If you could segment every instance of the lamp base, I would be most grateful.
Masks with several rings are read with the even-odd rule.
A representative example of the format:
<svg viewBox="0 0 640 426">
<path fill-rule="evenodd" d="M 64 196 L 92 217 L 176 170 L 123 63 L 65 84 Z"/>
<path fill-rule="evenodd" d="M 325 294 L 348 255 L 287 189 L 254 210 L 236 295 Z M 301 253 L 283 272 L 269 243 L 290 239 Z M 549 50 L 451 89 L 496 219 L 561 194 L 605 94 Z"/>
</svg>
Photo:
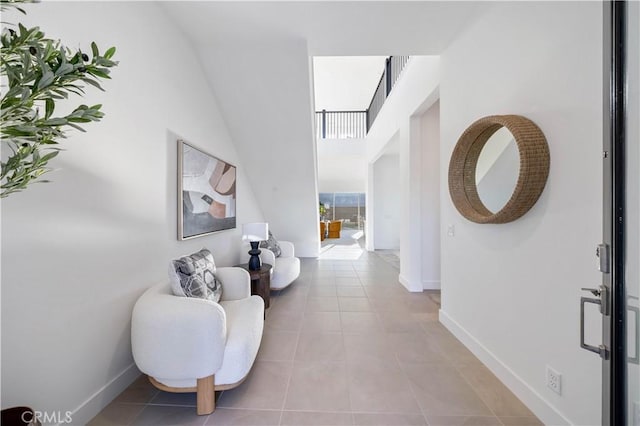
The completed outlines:
<svg viewBox="0 0 640 426">
<path fill-rule="evenodd" d="M 259 241 L 250 241 L 251 248 L 248 252 L 251 256 L 248 263 L 248 269 L 253 271 L 254 270 L 260 270 L 261 266 L 261 261 L 259 255 L 261 252 L 258 247 L 259 245 Z"/>
</svg>

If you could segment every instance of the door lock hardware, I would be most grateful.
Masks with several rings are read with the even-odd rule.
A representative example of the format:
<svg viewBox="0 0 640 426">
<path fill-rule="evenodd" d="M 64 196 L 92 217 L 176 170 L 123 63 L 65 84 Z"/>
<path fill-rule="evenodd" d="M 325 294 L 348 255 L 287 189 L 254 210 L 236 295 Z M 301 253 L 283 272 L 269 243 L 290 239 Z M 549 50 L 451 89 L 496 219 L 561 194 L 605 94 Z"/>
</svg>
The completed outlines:
<svg viewBox="0 0 640 426">
<path fill-rule="evenodd" d="M 583 291 L 588 291 L 590 292 L 599 299 L 587 299 L 590 300 L 597 300 L 597 302 L 587 302 L 590 303 L 595 303 L 599 305 L 599 311 L 604 315 L 609 315 L 609 292 L 607 286 L 601 285 L 597 288 L 582 288 Z"/>
<path fill-rule="evenodd" d="M 584 308 L 586 303 L 591 303 L 599 305 L 602 312 L 602 300 L 598 298 L 581 297 L 580 318 L 580 344 L 581 348 L 599 354 L 601 358 L 605 360 L 609 358 L 609 352 L 605 345 L 600 345 L 596 346 L 587 344 L 585 342 L 585 321 Z M 594 289 L 586 289 L 592 291 L 598 291 L 600 290 Z"/>
<path fill-rule="evenodd" d="M 600 289 L 590 288 L 581 288 L 581 290 L 586 291 L 587 291 L 591 292 L 594 296 L 599 297 L 600 297 L 601 293 L 601 291 Z"/>
<path fill-rule="evenodd" d="M 599 244 L 596 249 L 596 255 L 599 259 L 599 263 L 598 268 L 600 272 L 605 273 L 610 273 L 610 250 L 609 245 L 605 244 Z"/>
</svg>

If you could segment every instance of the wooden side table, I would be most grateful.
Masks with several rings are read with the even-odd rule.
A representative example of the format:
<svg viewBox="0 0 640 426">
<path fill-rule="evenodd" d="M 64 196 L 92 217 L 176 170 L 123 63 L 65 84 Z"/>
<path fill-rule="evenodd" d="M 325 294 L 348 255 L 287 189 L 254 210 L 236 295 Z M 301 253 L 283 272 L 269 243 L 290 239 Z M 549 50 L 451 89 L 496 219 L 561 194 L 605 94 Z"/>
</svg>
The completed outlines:
<svg viewBox="0 0 640 426">
<path fill-rule="evenodd" d="M 270 280 L 272 265 L 264 263 L 261 264 L 261 268 L 258 270 L 249 270 L 247 263 L 235 265 L 236 266 L 244 269 L 250 274 L 251 284 L 251 294 L 260 296 L 263 298 L 265 306 L 265 310 L 269 308 L 270 304 Z"/>
</svg>

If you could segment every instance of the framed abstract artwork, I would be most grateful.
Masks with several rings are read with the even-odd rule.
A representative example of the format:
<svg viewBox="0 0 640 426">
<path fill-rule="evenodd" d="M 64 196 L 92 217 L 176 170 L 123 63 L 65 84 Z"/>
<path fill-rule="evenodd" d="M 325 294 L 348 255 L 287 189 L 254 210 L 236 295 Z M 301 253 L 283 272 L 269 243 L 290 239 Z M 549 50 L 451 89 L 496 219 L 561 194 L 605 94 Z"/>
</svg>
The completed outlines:
<svg viewBox="0 0 640 426">
<path fill-rule="evenodd" d="M 183 240 L 193 238 L 236 227 L 236 167 L 191 145 L 183 140 L 178 140 L 178 239 Z"/>
</svg>

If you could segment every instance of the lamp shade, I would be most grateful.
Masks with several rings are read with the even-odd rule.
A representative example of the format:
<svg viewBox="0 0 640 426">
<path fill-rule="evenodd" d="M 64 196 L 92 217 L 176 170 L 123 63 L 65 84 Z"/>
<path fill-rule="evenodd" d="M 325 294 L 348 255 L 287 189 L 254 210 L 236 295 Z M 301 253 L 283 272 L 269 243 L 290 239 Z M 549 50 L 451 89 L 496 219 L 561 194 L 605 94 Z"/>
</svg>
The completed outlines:
<svg viewBox="0 0 640 426">
<path fill-rule="evenodd" d="M 245 241 L 264 241 L 268 239 L 268 223 L 247 223 L 243 224 L 242 231 L 242 239 Z"/>
</svg>

